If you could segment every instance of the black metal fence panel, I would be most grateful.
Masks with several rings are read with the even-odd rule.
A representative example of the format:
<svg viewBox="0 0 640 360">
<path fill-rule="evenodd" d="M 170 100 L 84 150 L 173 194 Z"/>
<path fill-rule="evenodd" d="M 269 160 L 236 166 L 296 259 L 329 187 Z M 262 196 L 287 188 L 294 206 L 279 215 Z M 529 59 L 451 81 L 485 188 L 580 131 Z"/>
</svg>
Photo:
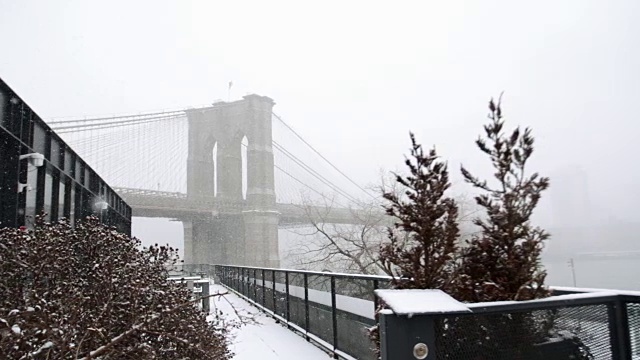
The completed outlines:
<svg viewBox="0 0 640 360">
<path fill-rule="evenodd" d="M 640 358 L 640 296 L 636 294 L 622 294 L 614 295 L 610 292 L 600 296 L 596 294 L 579 299 L 575 296 L 556 300 L 545 299 L 534 303 L 523 302 L 469 305 L 474 312 L 461 315 L 444 314 L 436 315 L 430 320 L 436 350 L 425 359 L 492 360 L 506 360 L 623 359 L 628 360 Z M 376 301 L 372 290 L 390 288 L 390 278 L 303 271 L 230 266 L 200 265 L 185 265 L 176 270 L 195 275 L 215 276 L 221 283 L 253 302 L 292 330 L 300 332 L 308 340 L 313 341 L 333 353 L 335 358 L 375 359 L 373 344 L 369 338 L 369 328 L 375 324 Z"/>
<path fill-rule="evenodd" d="M 633 302 L 627 303 L 628 326 L 630 330 L 630 340 L 632 359 L 640 359 L 640 302 L 635 303 Z"/>
<path fill-rule="evenodd" d="M 345 356 L 358 359 L 375 360 L 373 344 L 369 338 L 368 329 L 374 325 L 375 302 L 372 291 L 381 284 L 385 286 L 389 282 L 388 278 L 339 274 L 228 266 L 218 266 L 215 273 L 223 284 L 271 313 L 285 325 L 302 333 L 308 340 L 312 340 L 333 353 L 336 358 Z M 190 271 L 207 270 L 203 268 L 190 267 Z"/>
<path fill-rule="evenodd" d="M 436 339 L 437 359 L 478 360 L 503 360 L 520 359 L 524 360 L 545 359 L 612 359 L 612 353 L 607 304 L 585 306 L 493 314 L 466 315 L 442 318 L 436 321 Z"/>
</svg>

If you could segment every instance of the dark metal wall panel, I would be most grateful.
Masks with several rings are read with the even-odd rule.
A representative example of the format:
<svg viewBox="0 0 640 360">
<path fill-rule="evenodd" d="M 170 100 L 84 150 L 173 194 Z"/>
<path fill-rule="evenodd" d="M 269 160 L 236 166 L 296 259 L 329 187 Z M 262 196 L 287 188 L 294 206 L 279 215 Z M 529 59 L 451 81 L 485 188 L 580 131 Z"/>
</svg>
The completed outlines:
<svg viewBox="0 0 640 360">
<path fill-rule="evenodd" d="M 5 82 L 0 80 L 0 226 L 30 226 L 33 221 L 33 216 L 45 210 L 52 220 L 64 217 L 70 218 L 73 209 L 73 220 L 92 215 L 99 215 L 94 208 L 94 202 L 101 198 L 108 203 L 109 207 L 102 215 L 106 223 L 117 227 L 120 231 L 131 234 L 131 208 L 60 138 L 47 125 Z M 37 168 L 28 164 L 27 160 L 19 160 L 20 155 L 35 152 L 45 155 L 45 165 Z M 19 182 L 30 186 L 20 193 L 17 192 Z"/>
</svg>

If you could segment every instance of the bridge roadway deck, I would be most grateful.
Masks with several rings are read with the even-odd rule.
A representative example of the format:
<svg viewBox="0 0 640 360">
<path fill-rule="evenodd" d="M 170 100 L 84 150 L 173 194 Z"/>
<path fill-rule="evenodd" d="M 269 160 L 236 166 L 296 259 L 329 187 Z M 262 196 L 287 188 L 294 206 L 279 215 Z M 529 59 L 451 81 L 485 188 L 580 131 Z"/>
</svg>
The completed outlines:
<svg viewBox="0 0 640 360">
<path fill-rule="evenodd" d="M 116 188 L 117 193 L 132 207 L 133 216 L 140 217 L 149 217 L 168 218 L 176 220 L 207 219 L 217 216 L 221 213 L 239 213 L 255 210 L 247 209 L 243 203 L 228 203 L 215 198 L 188 198 L 186 194 L 180 193 L 121 188 Z M 307 224 L 312 220 L 316 222 L 321 222 L 339 224 L 362 224 L 372 215 L 365 212 L 347 208 L 330 208 L 278 203 L 275 208 L 279 215 L 279 227 L 286 227 Z"/>
</svg>

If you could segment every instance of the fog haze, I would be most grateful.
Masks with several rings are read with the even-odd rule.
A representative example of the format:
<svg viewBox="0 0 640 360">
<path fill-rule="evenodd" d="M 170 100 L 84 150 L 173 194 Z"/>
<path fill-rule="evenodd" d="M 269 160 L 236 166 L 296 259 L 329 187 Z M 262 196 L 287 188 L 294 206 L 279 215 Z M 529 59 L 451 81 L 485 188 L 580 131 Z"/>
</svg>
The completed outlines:
<svg viewBox="0 0 640 360">
<path fill-rule="evenodd" d="M 639 1 L 462 1 L 430 2 L 326 1 L 314 3 L 297 1 L 102 1 L 0 1 L 0 31 L 4 36 L 0 54 L 0 74 L 43 119 L 132 113 L 206 105 L 217 99 L 228 100 L 227 83 L 232 80 L 231 101 L 252 92 L 275 99 L 275 110 L 324 155 L 362 185 L 376 183 L 380 169 L 399 170 L 409 145 L 408 132 L 413 131 L 425 146 L 436 146 L 439 153 L 449 161 L 458 193 L 470 191 L 457 172 L 461 163 L 479 176 L 491 176 L 490 162 L 475 148 L 474 140 L 481 134 L 489 98 L 504 91 L 503 106 L 508 126 L 532 126 L 538 147 L 530 168 L 551 177 L 551 187 L 535 216 L 538 223 L 553 230 L 550 247 L 561 240 L 567 249 L 579 249 L 583 241 L 597 244 L 597 249 L 640 250 L 633 231 L 640 229 L 637 155 L 639 151 L 637 109 L 640 90 Z M 134 232 L 146 241 L 175 243 L 181 232 L 181 224 L 135 219 Z M 580 236 L 557 228 L 580 228 L 599 227 Z"/>
</svg>

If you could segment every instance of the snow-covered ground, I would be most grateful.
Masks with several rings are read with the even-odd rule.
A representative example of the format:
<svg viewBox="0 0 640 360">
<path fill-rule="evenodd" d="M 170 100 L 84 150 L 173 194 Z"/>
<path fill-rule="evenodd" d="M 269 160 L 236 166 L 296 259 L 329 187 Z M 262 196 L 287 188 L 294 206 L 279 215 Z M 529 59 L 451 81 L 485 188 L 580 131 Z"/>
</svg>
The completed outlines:
<svg viewBox="0 0 640 360">
<path fill-rule="evenodd" d="M 305 339 L 284 327 L 233 293 L 229 293 L 223 297 L 211 297 L 211 311 L 220 310 L 225 321 L 238 322 L 238 313 L 247 323 L 233 330 L 233 343 L 231 350 L 236 354 L 234 360 L 295 360 L 299 359 L 312 360 L 329 360 L 329 355 L 305 340 Z M 222 285 L 212 284 L 210 290 L 212 294 L 228 292 Z"/>
</svg>

